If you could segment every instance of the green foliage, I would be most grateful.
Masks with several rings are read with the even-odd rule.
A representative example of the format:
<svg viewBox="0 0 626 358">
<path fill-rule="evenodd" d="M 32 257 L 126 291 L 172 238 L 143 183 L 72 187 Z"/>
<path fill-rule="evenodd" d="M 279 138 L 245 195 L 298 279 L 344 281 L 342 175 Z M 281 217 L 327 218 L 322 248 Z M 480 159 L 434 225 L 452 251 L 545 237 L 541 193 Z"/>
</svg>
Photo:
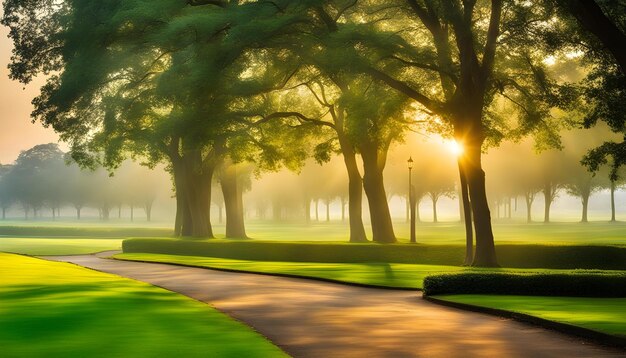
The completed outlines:
<svg viewBox="0 0 626 358">
<path fill-rule="evenodd" d="M 568 274 L 559 274 L 555 273 L 541 274 L 488 273 L 464 273 L 446 274 L 429 276 L 424 279 L 424 295 L 459 294 L 487 294 L 510 295 L 543 296 L 605 297 L 626 297 L 626 274 L 597 273 L 581 271 Z"/>
</svg>

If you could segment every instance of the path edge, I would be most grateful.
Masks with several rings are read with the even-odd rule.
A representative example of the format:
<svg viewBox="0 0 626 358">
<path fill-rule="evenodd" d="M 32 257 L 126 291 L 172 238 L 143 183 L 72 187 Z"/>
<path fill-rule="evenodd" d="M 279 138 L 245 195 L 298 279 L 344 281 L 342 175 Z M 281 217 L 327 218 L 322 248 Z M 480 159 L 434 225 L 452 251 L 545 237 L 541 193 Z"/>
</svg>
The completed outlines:
<svg viewBox="0 0 626 358">
<path fill-rule="evenodd" d="M 453 308 L 512 319 L 520 322 L 527 323 L 581 338 L 606 346 L 620 348 L 626 350 L 626 337 L 617 336 L 570 324 L 553 321 L 522 313 L 499 309 L 479 306 L 470 304 L 455 302 L 424 295 L 423 299 L 433 303 Z"/>
<path fill-rule="evenodd" d="M 274 273 L 253 271 L 247 270 L 233 269 L 213 267 L 190 264 L 157 261 L 139 260 L 119 258 L 112 256 L 105 259 L 112 259 L 121 261 L 171 265 L 185 267 L 189 267 L 233 273 L 243 273 L 267 276 L 273 276 L 289 278 L 311 280 L 351 286 L 367 288 L 408 291 L 422 292 L 422 289 L 418 288 L 402 287 L 384 286 L 371 284 L 343 281 L 335 279 L 307 276 L 303 276 L 294 274 L 282 273 Z"/>
</svg>

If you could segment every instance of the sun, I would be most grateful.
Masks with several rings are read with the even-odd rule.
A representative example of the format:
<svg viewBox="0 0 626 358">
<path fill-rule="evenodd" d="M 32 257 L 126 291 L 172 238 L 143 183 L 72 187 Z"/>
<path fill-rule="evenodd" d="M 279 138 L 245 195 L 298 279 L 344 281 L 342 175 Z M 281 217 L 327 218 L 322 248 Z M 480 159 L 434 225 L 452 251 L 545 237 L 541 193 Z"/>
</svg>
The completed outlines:
<svg viewBox="0 0 626 358">
<path fill-rule="evenodd" d="M 460 156 L 463 153 L 464 149 L 462 144 L 454 140 L 446 140 L 445 143 L 446 146 L 450 151 L 452 153 L 456 156 Z"/>
</svg>

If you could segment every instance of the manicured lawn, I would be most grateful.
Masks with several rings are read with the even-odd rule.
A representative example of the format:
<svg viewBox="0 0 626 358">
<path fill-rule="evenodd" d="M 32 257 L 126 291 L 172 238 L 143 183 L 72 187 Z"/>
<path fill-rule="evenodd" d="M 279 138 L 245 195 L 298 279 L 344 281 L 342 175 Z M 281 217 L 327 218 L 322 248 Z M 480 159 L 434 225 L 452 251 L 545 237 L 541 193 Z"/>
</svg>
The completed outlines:
<svg viewBox="0 0 626 358">
<path fill-rule="evenodd" d="M 497 244 L 589 245 L 626 245 L 626 222 L 609 223 L 600 221 L 583 224 L 576 222 L 557 222 L 548 224 L 538 223 L 527 224 L 522 222 L 504 222 L 494 221 L 493 226 Z M 137 222 L 133 224 L 123 221 L 113 221 L 106 223 L 99 221 L 56 221 L 52 222 L 32 221 L 12 221 L 0 222 L 0 236 L 17 237 L 23 236 L 36 237 L 72 237 L 168 237 L 172 235 L 172 223 L 155 223 Z M 346 242 L 349 236 L 348 223 L 339 221 L 323 222 L 313 222 L 308 225 L 302 222 L 280 222 L 249 220 L 246 224 L 249 236 L 254 239 L 278 241 L 311 241 Z M 419 243 L 437 245 L 464 245 L 464 227 L 457 222 L 444 222 L 436 224 L 424 222 L 417 225 L 417 239 Z M 400 242 L 408 242 L 409 226 L 405 221 L 394 221 L 394 228 Z M 219 237 L 224 231 L 224 225 L 214 222 L 214 230 Z M 366 226 L 366 231 L 370 233 L 370 228 Z"/>
<path fill-rule="evenodd" d="M 285 274 L 305 277 L 327 279 L 343 282 L 387 287 L 421 289 L 425 277 L 431 274 L 465 272 L 488 272 L 545 273 L 549 272 L 560 273 L 576 272 L 571 270 L 517 269 L 485 269 L 454 266 L 410 264 L 403 264 L 393 263 L 389 264 L 375 263 L 364 264 L 350 263 L 325 263 L 254 261 L 204 257 L 133 253 L 123 253 L 113 256 L 118 259 L 169 263 L 191 266 L 275 274 Z M 616 273 L 621 271 L 607 271 L 593 270 L 599 273 L 603 272 Z"/>
<path fill-rule="evenodd" d="M 200 357 L 273 357 L 286 356 L 279 349 L 248 327 L 231 319 L 207 305 L 168 291 L 143 283 L 78 267 L 71 264 L 52 262 L 12 254 L 0 253 L 0 347 L 2 357 L 155 357 L 159 356 Z"/>
<path fill-rule="evenodd" d="M 522 313 L 549 320 L 578 326 L 605 333 L 626 337 L 626 298 L 592 298 L 570 297 L 516 296 L 486 295 L 443 295 L 434 297 L 443 300 Z"/>
<path fill-rule="evenodd" d="M 5 252 L 17 253 L 31 255 L 60 255 L 85 254 L 111 250 L 120 250 L 121 246 L 122 238 L 99 238 L 95 239 L 91 238 L 20 238 L 0 237 L 0 251 Z"/>
</svg>

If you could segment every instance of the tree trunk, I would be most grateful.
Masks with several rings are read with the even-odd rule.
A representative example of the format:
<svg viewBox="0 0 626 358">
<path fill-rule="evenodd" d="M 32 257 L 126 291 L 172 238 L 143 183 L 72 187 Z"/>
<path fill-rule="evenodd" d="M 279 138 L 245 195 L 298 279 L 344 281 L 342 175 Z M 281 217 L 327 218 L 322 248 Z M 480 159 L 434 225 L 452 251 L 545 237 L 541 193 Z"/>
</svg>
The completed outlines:
<svg viewBox="0 0 626 358">
<path fill-rule="evenodd" d="M 316 221 L 319 221 L 319 199 L 316 198 L 315 201 L 315 215 Z"/>
<path fill-rule="evenodd" d="M 133 222 L 134 222 L 134 203 L 131 203 L 130 206 L 130 221 Z M 178 214 L 178 206 L 177 208 L 176 216 L 176 220 L 175 227 L 179 226 L 178 225 L 178 219 L 179 221 Z M 176 235 L 176 228 L 175 231 L 175 236 L 180 236 L 180 232 L 178 232 L 178 235 Z"/>
<path fill-rule="evenodd" d="M 497 261 L 490 212 L 486 192 L 485 172 L 483 171 L 481 161 L 481 144 L 477 144 L 466 146 L 467 158 L 467 162 L 465 166 L 472 212 L 473 222 L 476 235 L 476 247 L 473 266 L 490 267 L 494 267 L 498 266 Z"/>
<path fill-rule="evenodd" d="M 583 223 L 587 223 L 588 221 L 588 209 L 589 195 L 583 195 L 582 199 L 581 197 L 582 205 L 582 213 L 581 222 Z"/>
<path fill-rule="evenodd" d="M 152 201 L 150 201 L 145 203 L 144 208 L 146 215 L 147 221 L 150 222 L 151 220 L 151 213 L 153 204 Z"/>
<path fill-rule="evenodd" d="M 611 211 L 611 222 L 615 222 L 616 221 L 616 217 L 615 198 L 615 181 L 612 180 L 610 186 L 610 191 Z"/>
<path fill-rule="evenodd" d="M 52 220 L 55 221 L 56 219 L 56 210 L 53 206 L 51 209 L 52 216 Z"/>
<path fill-rule="evenodd" d="M 437 210 L 437 204 L 438 198 L 434 196 L 432 196 L 431 199 L 432 199 L 433 209 L 433 223 L 438 223 Z"/>
<path fill-rule="evenodd" d="M 2 209 L 2 220 L 5 220 L 6 218 L 6 209 L 4 206 Z"/>
<path fill-rule="evenodd" d="M 243 207 L 242 191 L 238 182 L 236 166 L 230 160 L 226 160 L 223 165 L 223 169 L 220 176 L 220 182 L 224 199 L 224 203 L 226 214 L 226 238 L 247 238 L 245 227 Z"/>
<path fill-rule="evenodd" d="M 373 241 L 380 243 L 394 243 L 397 241 L 394 232 L 386 194 L 384 186 L 383 173 L 384 166 L 380 165 L 379 150 L 378 146 L 371 143 L 361 145 L 361 154 L 363 161 L 364 168 L 363 187 L 367 196 L 370 212 L 373 236 Z"/>
<path fill-rule="evenodd" d="M 330 220 L 330 212 L 329 208 L 330 204 L 330 200 L 326 200 L 325 202 L 326 210 L 326 222 L 329 222 Z"/>
<path fill-rule="evenodd" d="M 122 206 L 120 203 L 118 206 L 118 219 L 121 219 Z"/>
<path fill-rule="evenodd" d="M 343 130 L 344 126 L 343 120 L 343 111 L 339 110 L 339 115 L 334 117 L 338 141 L 348 176 L 348 213 L 350 232 L 350 237 L 349 242 L 353 243 L 368 242 L 363 222 L 362 213 L 363 189 L 363 180 L 359 171 L 356 159 L 356 153 L 353 145 Z"/>
<path fill-rule="evenodd" d="M 76 211 L 76 214 L 77 220 L 81 220 L 81 209 L 83 208 L 79 207 L 75 207 Z"/>
<path fill-rule="evenodd" d="M 532 211 L 531 213 L 532 205 L 534 199 L 529 193 L 525 194 L 526 205 L 527 213 L 527 223 L 531 223 L 532 221 Z"/>
<path fill-rule="evenodd" d="M 544 194 L 544 223 L 549 223 L 550 221 L 550 209 L 552 202 L 554 196 L 553 189 L 551 182 L 547 182 L 544 186 L 543 192 Z"/>
<path fill-rule="evenodd" d="M 471 204 L 469 195 L 467 179 L 461 157 L 459 157 L 457 161 L 459 170 L 461 195 L 460 196 L 461 200 L 460 204 L 461 206 L 462 218 L 465 227 L 466 247 L 466 253 L 464 263 L 464 265 L 471 265 L 474 258 L 473 235 L 473 226 L 471 208 Z"/>
</svg>

